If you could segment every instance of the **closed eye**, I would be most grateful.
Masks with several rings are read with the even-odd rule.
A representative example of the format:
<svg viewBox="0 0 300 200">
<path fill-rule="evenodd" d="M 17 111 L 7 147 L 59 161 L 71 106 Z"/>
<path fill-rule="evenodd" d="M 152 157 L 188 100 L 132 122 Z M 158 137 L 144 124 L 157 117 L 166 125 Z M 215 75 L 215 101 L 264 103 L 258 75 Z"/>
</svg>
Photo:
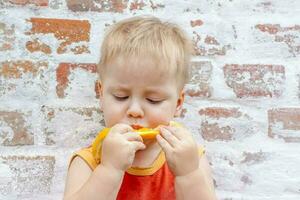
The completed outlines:
<svg viewBox="0 0 300 200">
<path fill-rule="evenodd" d="M 162 102 L 162 100 L 155 100 L 147 98 L 147 101 L 152 104 L 158 104 Z"/>
<path fill-rule="evenodd" d="M 114 94 L 114 98 L 119 101 L 123 101 L 127 99 L 129 97 L 127 96 L 115 96 Z"/>
</svg>

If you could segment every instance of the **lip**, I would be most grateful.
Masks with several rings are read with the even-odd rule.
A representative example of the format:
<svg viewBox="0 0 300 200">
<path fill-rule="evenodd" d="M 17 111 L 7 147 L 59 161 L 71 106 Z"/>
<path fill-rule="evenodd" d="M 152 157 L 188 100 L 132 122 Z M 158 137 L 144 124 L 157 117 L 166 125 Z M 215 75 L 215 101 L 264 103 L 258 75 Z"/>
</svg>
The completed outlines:
<svg viewBox="0 0 300 200">
<path fill-rule="evenodd" d="M 136 130 L 143 128 L 144 126 L 139 125 L 135 124 L 131 125 L 132 128 Z"/>
</svg>

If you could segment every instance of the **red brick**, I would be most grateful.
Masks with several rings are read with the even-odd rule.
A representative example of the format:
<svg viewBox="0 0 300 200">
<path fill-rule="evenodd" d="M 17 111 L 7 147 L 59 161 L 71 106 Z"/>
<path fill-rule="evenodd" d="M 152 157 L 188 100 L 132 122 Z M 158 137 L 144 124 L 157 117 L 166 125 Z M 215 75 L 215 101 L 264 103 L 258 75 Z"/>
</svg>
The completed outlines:
<svg viewBox="0 0 300 200">
<path fill-rule="evenodd" d="M 203 121 L 201 124 L 201 130 L 203 139 L 207 140 L 208 141 L 216 141 L 214 140 L 228 141 L 233 140 L 234 129 L 229 126 L 225 126 L 221 127 L 216 123 L 208 123 L 207 121 Z"/>
<path fill-rule="evenodd" d="M 205 116 L 218 119 L 223 118 L 227 118 L 232 117 L 236 118 L 241 117 L 242 113 L 237 110 L 239 109 L 233 109 L 219 108 L 211 107 L 213 108 L 208 108 L 200 110 L 199 113 L 201 115 L 205 115 Z"/>
<path fill-rule="evenodd" d="M 195 20 L 191 20 L 190 23 L 191 27 L 200 26 L 203 24 L 203 21 L 199 19 Z"/>
<path fill-rule="evenodd" d="M 89 21 L 85 20 L 78 20 L 60 19 L 38 18 L 32 18 L 28 21 L 33 25 L 30 31 L 25 34 L 31 35 L 37 37 L 36 34 L 45 34 L 43 35 L 49 34 L 50 36 L 54 35 L 54 36 L 60 43 L 59 47 L 55 50 L 59 54 L 67 53 L 68 47 L 70 45 L 82 42 L 86 42 L 86 45 L 78 45 L 68 50 L 75 54 L 90 53 L 88 46 L 88 42 L 90 41 L 90 25 Z M 35 44 L 35 46 L 40 46 L 37 48 L 41 51 L 42 46 L 47 49 L 46 53 L 50 51 L 49 48 L 51 44 L 44 43 L 37 45 L 35 41 L 37 40 L 35 39 L 32 41 L 27 42 L 26 48 L 30 51 L 34 51 L 35 49 L 32 44 Z"/>
<path fill-rule="evenodd" d="M 209 35 L 203 36 L 203 37 L 198 33 L 195 31 L 193 31 L 193 41 L 195 53 L 198 56 L 222 56 L 226 55 L 227 50 L 231 49 L 232 48 L 231 45 L 221 45 L 219 41 L 213 36 Z M 201 39 L 204 38 L 205 37 L 205 39 Z"/>
<path fill-rule="evenodd" d="M 237 97 L 241 98 L 246 97 L 278 97 L 282 95 L 284 82 L 285 82 L 285 70 L 284 66 L 280 65 L 271 65 L 249 64 L 240 65 L 236 64 L 229 64 L 224 66 L 224 75 L 226 80 L 226 84 L 231 88 L 232 88 Z"/>
<path fill-rule="evenodd" d="M 79 68 L 83 69 L 92 73 L 96 73 L 96 64 L 84 64 L 76 63 L 78 64 L 66 63 L 60 63 L 57 69 L 56 70 L 56 78 L 57 82 L 56 91 L 58 97 L 60 98 L 64 98 L 65 96 L 65 90 L 68 86 L 69 82 L 69 77 L 71 70 L 73 70 Z M 97 93 L 96 96 L 98 96 Z"/>
<path fill-rule="evenodd" d="M 67 8 L 75 12 L 80 11 L 87 11 L 106 12 L 112 12 L 121 13 L 126 9 L 128 2 L 128 0 L 108 0 L 104 1 L 88 0 L 67 0 Z"/>
<path fill-rule="evenodd" d="M 294 56 L 298 56 L 300 53 L 300 39 L 299 41 L 300 35 L 300 25 L 296 25 L 287 27 L 282 27 L 281 25 L 277 24 L 259 24 L 254 27 L 265 34 L 269 34 L 273 39 L 276 42 L 285 44 L 289 50 L 290 53 Z"/>
<path fill-rule="evenodd" d="M 34 77 L 38 75 L 41 71 L 46 69 L 48 66 L 49 65 L 45 62 L 40 62 L 34 63 L 31 61 L 25 60 L 21 60 L 19 61 L 5 61 L 0 63 L 1 68 L 0 69 L 0 77 L 9 78 L 20 78 L 25 74 L 30 74 Z"/>
<path fill-rule="evenodd" d="M 13 50 L 14 48 L 15 38 L 16 40 L 15 33 L 15 26 L 0 22 L 0 51 L 4 51 Z"/>
<path fill-rule="evenodd" d="M 195 97 L 193 96 L 202 97 L 210 97 L 211 95 L 211 91 L 210 82 L 212 71 L 212 66 L 210 62 L 202 61 L 200 62 L 192 62 L 191 65 L 192 72 L 191 74 L 191 78 L 189 84 L 186 85 L 185 93 L 190 96 Z"/>
<path fill-rule="evenodd" d="M 263 24 L 259 24 L 254 27 L 256 28 L 263 32 L 268 32 L 270 34 L 275 34 L 279 31 L 280 27 L 279 25 Z"/>
<path fill-rule="evenodd" d="M 11 194 L 18 195 L 20 200 L 22 195 L 26 196 L 34 194 L 45 194 L 50 193 L 51 187 L 53 183 L 55 159 L 53 156 L 0 156 L 1 174 L 0 184 L 1 186 L 1 194 L 6 195 Z"/>
<path fill-rule="evenodd" d="M 34 142 L 33 133 L 28 129 L 28 125 L 25 120 L 26 116 L 22 113 L 18 112 L 6 111 L 0 111 L 1 137 L 0 136 L 1 145 L 7 146 L 26 145 L 32 145 Z"/>
<path fill-rule="evenodd" d="M 130 11 L 135 10 L 142 10 L 144 6 L 145 8 L 146 4 L 142 1 L 138 2 L 140 1 L 135 0 L 134 2 L 131 2 L 130 7 Z"/>
<path fill-rule="evenodd" d="M 203 41 L 207 44 L 220 45 L 219 43 L 214 37 L 210 36 L 206 36 L 205 41 Z"/>
<path fill-rule="evenodd" d="M 253 124 L 250 117 L 242 112 L 237 108 L 210 107 L 199 110 L 199 114 L 201 117 L 201 131 L 203 139 L 210 141 L 229 141 L 244 138 L 254 133 Z"/>
<path fill-rule="evenodd" d="M 45 145 L 68 146 L 66 147 L 75 146 L 83 146 L 88 144 L 104 126 L 104 122 L 102 119 L 102 115 L 100 109 L 95 107 L 85 108 L 80 108 L 76 107 L 66 108 L 63 107 L 59 108 L 54 108 L 47 106 L 43 106 L 41 111 L 43 115 L 42 128 L 43 132 L 45 135 Z"/>
<path fill-rule="evenodd" d="M 30 51 L 31 52 L 35 52 L 40 51 L 46 54 L 51 54 L 52 51 L 51 50 L 50 46 L 46 45 L 48 44 L 43 43 L 36 39 L 34 41 L 30 41 L 26 42 L 26 49 Z"/>
<path fill-rule="evenodd" d="M 20 98 L 20 97 L 28 99 L 35 99 L 40 98 L 41 95 L 45 95 L 46 82 L 44 81 L 43 76 L 44 71 L 46 71 L 48 67 L 48 63 L 42 61 L 38 62 L 34 62 L 29 60 L 19 60 L 14 61 L 8 61 L 0 62 L 0 83 L 3 79 L 3 81 L 0 85 L 0 97 Z"/>
<path fill-rule="evenodd" d="M 75 55 L 80 54 L 86 53 L 90 53 L 88 46 L 81 45 L 83 46 L 76 46 L 76 47 L 71 49 L 71 50 Z"/>
<path fill-rule="evenodd" d="M 268 111 L 268 121 L 269 125 L 268 132 L 268 136 L 272 138 L 281 138 L 286 142 L 300 142 L 300 108 L 279 108 L 275 109 L 272 109 Z"/>
<path fill-rule="evenodd" d="M 33 4 L 37 6 L 48 6 L 49 1 L 47 0 L 3 0 L 12 4 L 19 5 Z"/>
<path fill-rule="evenodd" d="M 129 10 L 131 11 L 146 10 L 148 8 L 149 8 L 154 11 L 155 10 L 159 8 L 164 8 L 165 6 L 165 5 L 158 3 L 157 3 L 154 1 L 135 0 L 134 1 L 130 3 Z"/>
</svg>

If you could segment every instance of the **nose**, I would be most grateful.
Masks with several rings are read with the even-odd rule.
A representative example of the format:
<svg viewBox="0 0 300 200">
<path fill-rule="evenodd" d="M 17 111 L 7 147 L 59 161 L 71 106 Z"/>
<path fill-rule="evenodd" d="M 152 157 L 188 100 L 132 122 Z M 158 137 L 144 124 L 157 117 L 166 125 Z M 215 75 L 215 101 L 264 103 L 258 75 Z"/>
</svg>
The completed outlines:
<svg viewBox="0 0 300 200">
<path fill-rule="evenodd" d="M 130 104 L 127 111 L 127 116 L 131 118 L 142 118 L 144 116 L 144 112 L 141 106 L 137 100 L 132 100 L 130 103 Z"/>
</svg>

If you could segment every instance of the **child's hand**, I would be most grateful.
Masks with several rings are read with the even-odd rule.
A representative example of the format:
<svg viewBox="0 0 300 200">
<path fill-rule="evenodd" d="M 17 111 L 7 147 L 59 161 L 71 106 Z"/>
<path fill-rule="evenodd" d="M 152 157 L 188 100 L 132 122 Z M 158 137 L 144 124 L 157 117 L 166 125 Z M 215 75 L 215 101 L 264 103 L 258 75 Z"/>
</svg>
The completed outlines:
<svg viewBox="0 0 300 200">
<path fill-rule="evenodd" d="M 192 172 L 197 169 L 198 169 L 199 165 L 199 158 L 198 147 L 196 143 L 187 129 L 180 127 L 161 126 L 160 129 L 161 134 L 157 136 L 157 140 L 159 144 L 162 148 L 166 155 L 166 159 L 169 166 L 171 170 L 175 176 L 183 176 L 188 174 Z"/>
<path fill-rule="evenodd" d="M 117 124 L 112 127 L 109 133 L 105 139 L 104 138 L 102 149 L 101 164 L 104 166 L 124 171 L 128 169 L 132 164 L 135 157 L 136 151 L 145 149 L 146 148 L 141 137 L 138 133 L 134 132 L 132 128 L 128 125 L 124 124 Z"/>
</svg>

